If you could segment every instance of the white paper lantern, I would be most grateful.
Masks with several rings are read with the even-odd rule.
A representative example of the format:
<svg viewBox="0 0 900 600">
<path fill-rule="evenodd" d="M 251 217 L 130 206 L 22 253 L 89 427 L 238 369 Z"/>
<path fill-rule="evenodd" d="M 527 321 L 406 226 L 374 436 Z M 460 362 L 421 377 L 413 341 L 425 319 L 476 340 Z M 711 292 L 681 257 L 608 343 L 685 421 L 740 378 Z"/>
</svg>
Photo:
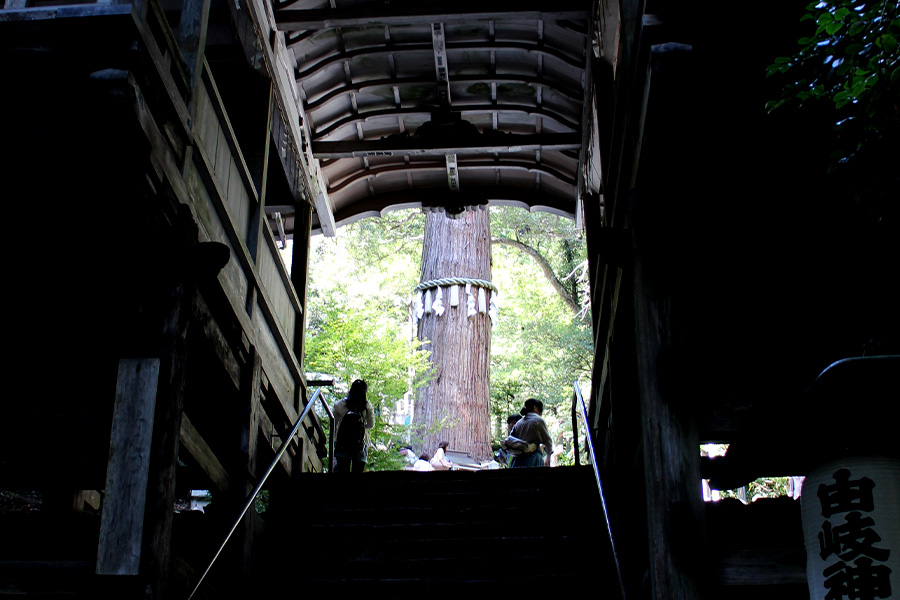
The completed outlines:
<svg viewBox="0 0 900 600">
<path fill-rule="evenodd" d="M 807 576 L 811 600 L 873 599 L 900 598 L 900 460 L 875 456 L 839 459 L 814 468 L 804 479 L 801 500 L 801 511 L 807 558 Z"/>
</svg>

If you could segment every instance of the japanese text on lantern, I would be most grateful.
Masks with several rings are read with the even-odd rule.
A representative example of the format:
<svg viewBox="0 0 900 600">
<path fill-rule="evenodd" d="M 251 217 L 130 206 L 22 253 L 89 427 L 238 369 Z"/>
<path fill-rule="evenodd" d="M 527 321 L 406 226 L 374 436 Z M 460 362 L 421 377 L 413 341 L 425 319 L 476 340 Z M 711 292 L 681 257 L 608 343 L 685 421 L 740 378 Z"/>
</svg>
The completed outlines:
<svg viewBox="0 0 900 600">
<path fill-rule="evenodd" d="M 890 569 L 884 563 L 890 555 L 890 549 L 877 546 L 883 540 L 876 531 L 877 524 L 871 516 L 863 513 L 870 513 L 875 509 L 872 491 L 876 484 L 866 476 L 853 481 L 849 469 L 842 468 L 833 473 L 834 485 L 820 484 L 817 493 L 825 520 L 818 535 L 821 559 L 827 563 L 823 571 L 824 585 L 828 592 L 825 596 L 826 600 L 873 600 L 891 597 Z"/>
</svg>

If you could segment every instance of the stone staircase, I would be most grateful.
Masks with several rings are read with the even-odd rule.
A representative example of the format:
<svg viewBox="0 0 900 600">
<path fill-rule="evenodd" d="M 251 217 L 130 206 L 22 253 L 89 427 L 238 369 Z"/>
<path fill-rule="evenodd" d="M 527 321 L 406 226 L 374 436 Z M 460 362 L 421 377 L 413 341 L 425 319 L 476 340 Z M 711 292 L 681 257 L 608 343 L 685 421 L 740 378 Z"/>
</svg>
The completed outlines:
<svg viewBox="0 0 900 600">
<path fill-rule="evenodd" d="M 301 474 L 290 491 L 272 494 L 273 501 L 256 521 L 258 534 L 252 546 L 252 572 L 248 578 L 231 571 L 237 563 L 223 556 L 194 598 L 198 599 L 229 597 L 343 597 L 354 592 L 365 598 L 485 598 L 510 593 L 544 596 L 590 591 L 593 598 L 617 598 L 615 573 L 603 520 L 598 520 L 600 501 L 590 468 L 561 467 L 470 472 L 388 472 L 353 474 Z M 145 597 L 140 578 L 135 576 L 99 576 L 94 574 L 100 513 L 0 513 L 0 597 L 89 599 Z M 172 545 L 173 558 L 167 598 L 185 600 L 220 539 L 228 519 L 191 511 L 176 516 Z M 237 551 L 233 539 L 223 555 Z"/>
<path fill-rule="evenodd" d="M 95 566 L 99 528 L 99 515 L 84 513 L 44 513 L 35 511 L 28 513 L 0 514 L 0 598 L 38 598 L 46 600 L 61 598 L 68 600 L 94 600 L 98 598 L 135 598 L 140 596 L 137 577 L 95 576 Z"/>
<path fill-rule="evenodd" d="M 265 512 L 266 528 L 260 551 L 254 549 L 254 561 L 269 593 L 278 581 L 305 595 L 358 593 L 366 598 L 482 598 L 507 592 L 517 595 L 537 596 L 590 590 L 594 598 L 615 597 L 601 593 L 604 588 L 615 591 L 616 581 L 607 535 L 598 514 L 600 501 L 590 468 L 565 467 L 484 471 L 419 472 L 392 472 L 301 476 L 292 495 Z"/>
</svg>

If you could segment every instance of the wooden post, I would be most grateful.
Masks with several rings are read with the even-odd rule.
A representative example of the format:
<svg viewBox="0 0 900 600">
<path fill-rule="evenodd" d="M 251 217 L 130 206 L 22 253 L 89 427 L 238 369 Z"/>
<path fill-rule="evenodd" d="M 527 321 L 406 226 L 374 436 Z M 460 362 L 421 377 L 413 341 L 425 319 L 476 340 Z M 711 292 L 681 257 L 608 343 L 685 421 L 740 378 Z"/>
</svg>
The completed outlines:
<svg viewBox="0 0 900 600">
<path fill-rule="evenodd" d="M 275 87 L 271 81 L 268 86 L 268 99 L 266 107 L 267 116 L 265 124 L 265 134 L 263 138 L 262 153 L 257 153 L 256 148 L 246 149 L 245 153 L 249 154 L 248 158 L 260 154 L 259 159 L 258 172 L 252 174 L 254 183 L 257 187 L 259 200 L 251 216 L 248 231 L 247 247 L 254 261 L 258 261 L 261 246 L 264 238 L 262 233 L 265 219 L 265 210 L 267 187 L 267 178 L 271 130 L 271 121 L 273 112 Z"/>
<path fill-rule="evenodd" d="M 180 283 L 170 288 L 161 307 L 162 323 L 162 347 L 159 383 L 157 393 L 154 434 L 148 495 L 146 526 L 144 547 L 146 555 L 142 563 L 142 574 L 148 581 L 150 592 L 148 598 L 157 599 L 166 598 L 170 558 L 171 538 L 174 509 L 176 470 L 181 422 L 183 413 L 186 353 L 186 341 L 189 310 L 185 310 L 182 303 L 184 287 Z"/>
<path fill-rule="evenodd" d="M 242 394 L 244 402 L 239 435 L 239 464 L 235 474 L 244 481 L 233 488 L 238 494 L 233 499 L 242 507 L 247 497 L 257 485 L 257 447 L 260 412 L 262 363 L 256 348 L 252 346 L 250 360 L 245 368 L 245 375 L 242 387 Z M 242 549 L 239 556 L 241 574 L 249 575 L 253 541 L 253 516 L 255 511 L 252 509 L 247 512 L 241 525 L 235 533 L 238 539 L 234 541 L 236 548 L 239 544 Z"/>
<path fill-rule="evenodd" d="M 153 426 L 160 365 L 159 358 L 144 359 L 123 359 L 120 363 L 111 432 L 106 484 L 106 500 L 103 506 L 96 570 L 96 574 L 137 575 L 140 569 L 142 538 Z"/>
<path fill-rule="evenodd" d="M 193 85 L 197 85 L 199 81 L 198 75 L 202 68 L 208 25 L 208 19 L 210 0 L 184 0 L 177 35 L 178 44 L 191 75 Z"/>
<path fill-rule="evenodd" d="M 699 435 L 689 390 L 682 385 L 679 359 L 673 350 L 677 336 L 673 307 L 671 264 L 664 260 L 671 237 L 665 233 L 667 224 L 647 206 L 639 204 L 634 224 L 636 251 L 634 277 L 635 328 L 638 384 L 642 419 L 645 484 L 647 497 L 647 517 L 651 598 L 661 600 L 694 600 L 701 597 L 703 538 L 703 507 L 701 489 Z"/>
<path fill-rule="evenodd" d="M 307 283 L 312 207 L 306 203 L 298 203 L 296 207 L 291 275 L 291 280 L 300 303 L 302 312 L 296 320 L 294 342 L 294 353 L 302 367 L 305 345 L 305 337 L 307 305 Z"/>
</svg>

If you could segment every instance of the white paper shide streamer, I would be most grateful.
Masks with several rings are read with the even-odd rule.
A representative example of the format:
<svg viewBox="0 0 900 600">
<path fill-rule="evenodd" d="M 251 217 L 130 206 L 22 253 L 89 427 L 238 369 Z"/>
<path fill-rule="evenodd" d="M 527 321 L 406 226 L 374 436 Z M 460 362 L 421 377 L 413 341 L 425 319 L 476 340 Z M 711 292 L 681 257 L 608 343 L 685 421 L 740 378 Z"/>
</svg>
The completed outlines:
<svg viewBox="0 0 900 600">
<path fill-rule="evenodd" d="M 416 292 L 415 305 L 415 312 L 416 320 L 420 320 L 424 314 L 423 297 L 423 292 L 421 291 Z"/>
<path fill-rule="evenodd" d="M 433 314 L 438 318 L 444 315 L 449 308 L 459 308 L 461 292 L 465 293 L 466 314 L 469 319 L 478 314 L 486 314 L 490 317 L 492 325 L 496 326 L 499 313 L 497 299 L 499 294 L 495 286 L 488 281 L 478 279 L 458 278 L 442 278 L 421 283 L 415 288 L 413 319 L 416 323 L 425 315 Z M 448 288 L 449 296 L 447 305 L 444 304 L 444 287 Z"/>
<path fill-rule="evenodd" d="M 437 286 L 435 293 L 434 300 L 432 304 L 432 310 L 438 317 L 442 316 L 445 311 L 445 308 L 442 301 L 442 288 Z"/>
</svg>

